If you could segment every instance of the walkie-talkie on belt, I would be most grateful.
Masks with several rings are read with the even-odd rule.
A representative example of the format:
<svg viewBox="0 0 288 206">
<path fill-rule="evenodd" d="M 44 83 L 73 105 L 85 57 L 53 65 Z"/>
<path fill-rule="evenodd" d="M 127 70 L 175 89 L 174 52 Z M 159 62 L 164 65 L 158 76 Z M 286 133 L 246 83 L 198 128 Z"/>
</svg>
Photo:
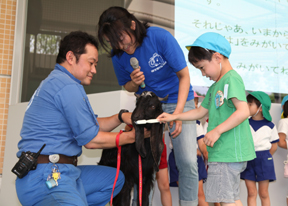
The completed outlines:
<svg viewBox="0 0 288 206">
<path fill-rule="evenodd" d="M 15 174 L 20 178 L 22 178 L 31 170 L 35 170 L 37 166 L 37 160 L 41 152 L 44 148 L 46 145 L 45 143 L 37 153 L 31 153 L 30 151 L 24 152 L 23 151 L 18 161 L 12 169 L 11 171 Z"/>
</svg>

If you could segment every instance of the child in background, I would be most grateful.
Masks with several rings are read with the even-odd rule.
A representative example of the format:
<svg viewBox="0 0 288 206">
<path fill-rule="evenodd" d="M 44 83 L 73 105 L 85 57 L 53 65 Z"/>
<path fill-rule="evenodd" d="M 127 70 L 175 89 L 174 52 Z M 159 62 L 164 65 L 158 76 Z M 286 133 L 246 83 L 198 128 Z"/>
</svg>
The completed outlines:
<svg viewBox="0 0 288 206">
<path fill-rule="evenodd" d="M 207 174 L 203 158 L 203 156 L 205 160 L 208 160 L 208 153 L 206 147 L 206 146 L 203 141 L 204 133 L 203 128 L 201 123 L 197 120 L 196 122 L 197 140 L 198 145 L 197 150 L 198 175 L 199 180 L 198 187 L 198 206 L 209 206 L 207 202 L 205 201 L 205 197 L 203 187 L 203 183 L 206 179 L 207 178 Z M 179 174 L 175 161 L 174 153 L 173 148 L 171 148 L 171 154 L 170 152 L 168 163 L 169 161 L 170 182 L 170 186 L 173 187 L 178 187 L 178 182 Z M 198 108 L 198 100 L 200 96 L 194 91 L 194 98 L 195 108 Z M 170 147 L 172 147 L 172 143 L 171 145 L 170 143 Z"/>
<path fill-rule="evenodd" d="M 247 166 L 245 170 L 241 173 L 241 179 L 244 179 L 248 191 L 248 195 L 247 200 L 248 206 L 256 206 L 257 191 L 256 182 L 258 183 L 259 196 L 261 200 L 261 205 L 270 205 L 270 199 L 268 190 L 269 182 L 271 181 L 275 181 L 276 179 L 274 164 L 272 156 L 277 149 L 277 143 L 279 140 L 279 138 L 276 127 L 271 121 L 273 121 L 269 112 L 271 105 L 271 101 L 269 97 L 266 93 L 260 91 L 256 91 L 251 93 L 247 96 L 247 100 L 250 112 L 251 119 L 249 119 L 250 127 L 252 133 L 256 155 L 255 159 L 247 162 Z"/>
<path fill-rule="evenodd" d="M 165 135 L 163 135 L 164 148 L 162 153 L 159 165 L 159 170 L 156 174 L 156 178 L 158 186 L 160 193 L 161 198 L 161 202 L 163 206 L 172 206 L 172 198 L 169 185 L 168 167 L 167 160 L 167 152 L 166 145 L 164 139 L 165 139 Z M 152 201 L 152 198 L 151 199 Z"/>
<path fill-rule="evenodd" d="M 236 71 L 232 67 L 228 59 L 231 52 L 231 47 L 228 41 L 222 35 L 212 32 L 202 34 L 192 45 L 186 47 L 191 50 L 189 50 L 188 58 L 190 63 L 201 71 L 203 75 L 215 81 L 210 87 L 200 107 L 183 113 L 176 114 L 172 114 L 163 113 L 156 118 L 161 122 L 169 122 L 177 119 L 184 121 L 202 119 L 209 111 L 209 116 L 208 133 L 203 137 L 204 143 L 208 146 L 207 149 L 209 155 L 208 162 L 209 169 L 205 189 L 205 197 L 207 202 L 219 202 L 224 206 L 234 206 L 242 205 L 239 195 L 240 193 L 240 174 L 246 167 L 246 162 L 255 158 L 254 146 L 248 120 L 249 114 L 249 109 L 247 104 L 244 84 L 242 79 Z"/>
<path fill-rule="evenodd" d="M 281 116 L 283 118 L 279 121 L 278 125 L 278 129 L 279 139 L 278 146 L 285 149 L 288 149 L 288 114 L 288 95 L 284 97 L 282 101 L 281 106 L 283 110 L 283 112 Z M 286 198 L 287 206 L 288 206 L 288 194 Z M 287 156 L 287 161 L 288 159 L 288 154 Z"/>
</svg>

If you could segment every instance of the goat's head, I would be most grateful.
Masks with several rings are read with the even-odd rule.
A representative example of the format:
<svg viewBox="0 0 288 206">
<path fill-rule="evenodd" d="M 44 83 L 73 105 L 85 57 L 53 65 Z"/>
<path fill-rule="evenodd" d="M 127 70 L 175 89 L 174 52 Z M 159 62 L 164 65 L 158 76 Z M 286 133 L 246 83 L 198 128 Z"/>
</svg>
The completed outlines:
<svg viewBox="0 0 288 206">
<path fill-rule="evenodd" d="M 146 119 L 154 119 L 160 115 L 163 111 L 161 101 L 165 101 L 165 98 L 169 97 L 167 96 L 164 98 L 159 98 L 152 92 L 144 91 L 142 94 L 137 96 L 136 108 L 134 110 L 131 117 L 132 119 L 133 125 L 135 129 L 136 141 L 136 148 L 141 157 L 146 157 L 146 150 L 144 144 L 144 128 L 151 132 L 150 141 L 151 149 L 154 160 L 154 164 L 157 171 L 158 171 L 158 166 L 159 162 L 162 152 L 164 146 L 162 138 L 163 134 L 163 125 L 159 123 L 147 124 L 137 125 L 134 123 L 138 120 Z"/>
</svg>

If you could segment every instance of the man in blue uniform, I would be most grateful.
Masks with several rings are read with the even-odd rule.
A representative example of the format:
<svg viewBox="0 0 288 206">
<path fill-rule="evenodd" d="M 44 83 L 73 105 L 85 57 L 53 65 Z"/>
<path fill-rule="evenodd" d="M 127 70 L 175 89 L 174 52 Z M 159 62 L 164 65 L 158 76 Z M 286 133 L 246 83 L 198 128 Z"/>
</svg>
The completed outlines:
<svg viewBox="0 0 288 206">
<path fill-rule="evenodd" d="M 94 114 L 86 94 L 82 85 L 89 85 L 96 70 L 98 59 L 98 47 L 97 42 L 94 37 L 84 32 L 78 31 L 69 33 L 61 42 L 55 68 L 44 81 L 43 80 L 29 102 L 24 118 L 21 134 L 22 138 L 18 144 L 19 151 L 16 156 L 20 157 L 22 152 L 30 151 L 35 154 L 41 147 L 44 143 L 46 145 L 38 159 L 38 164 L 36 170 L 30 170 L 28 174 L 22 178 L 17 178 L 16 183 L 16 188 L 18 197 L 22 205 L 75 205 L 79 206 L 94 205 L 104 205 L 109 201 L 116 173 L 116 169 L 103 166 L 77 166 L 77 157 L 81 155 L 83 146 L 88 149 L 111 148 L 116 146 L 115 140 L 118 133 L 110 132 L 123 122 L 131 125 L 131 114 L 121 110 L 121 112 L 110 117 L 99 118 Z M 135 142 L 135 133 L 133 129 L 131 132 L 127 132 L 120 134 L 120 145 Z M 124 175 L 120 172 L 114 192 L 114 196 L 119 193 L 124 183 Z M 46 186 L 46 181 L 54 178 L 57 184 L 49 187 Z"/>
</svg>

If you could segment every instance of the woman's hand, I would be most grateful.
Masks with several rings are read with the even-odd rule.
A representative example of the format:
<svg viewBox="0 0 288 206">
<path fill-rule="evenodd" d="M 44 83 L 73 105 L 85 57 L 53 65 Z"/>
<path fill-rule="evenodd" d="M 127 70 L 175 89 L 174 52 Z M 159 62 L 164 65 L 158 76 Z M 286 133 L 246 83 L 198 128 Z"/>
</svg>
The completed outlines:
<svg viewBox="0 0 288 206">
<path fill-rule="evenodd" d="M 134 84 L 138 86 L 142 84 L 141 83 L 145 80 L 145 77 L 142 71 L 140 71 L 140 66 L 139 68 L 134 70 L 130 75 L 131 79 Z"/>
<path fill-rule="evenodd" d="M 172 128 L 174 123 L 175 123 L 175 128 L 173 132 L 171 134 L 173 138 L 175 138 L 181 133 L 182 129 L 182 121 L 176 120 L 178 121 L 172 121 L 169 123 L 169 127 L 170 129 Z"/>
</svg>

